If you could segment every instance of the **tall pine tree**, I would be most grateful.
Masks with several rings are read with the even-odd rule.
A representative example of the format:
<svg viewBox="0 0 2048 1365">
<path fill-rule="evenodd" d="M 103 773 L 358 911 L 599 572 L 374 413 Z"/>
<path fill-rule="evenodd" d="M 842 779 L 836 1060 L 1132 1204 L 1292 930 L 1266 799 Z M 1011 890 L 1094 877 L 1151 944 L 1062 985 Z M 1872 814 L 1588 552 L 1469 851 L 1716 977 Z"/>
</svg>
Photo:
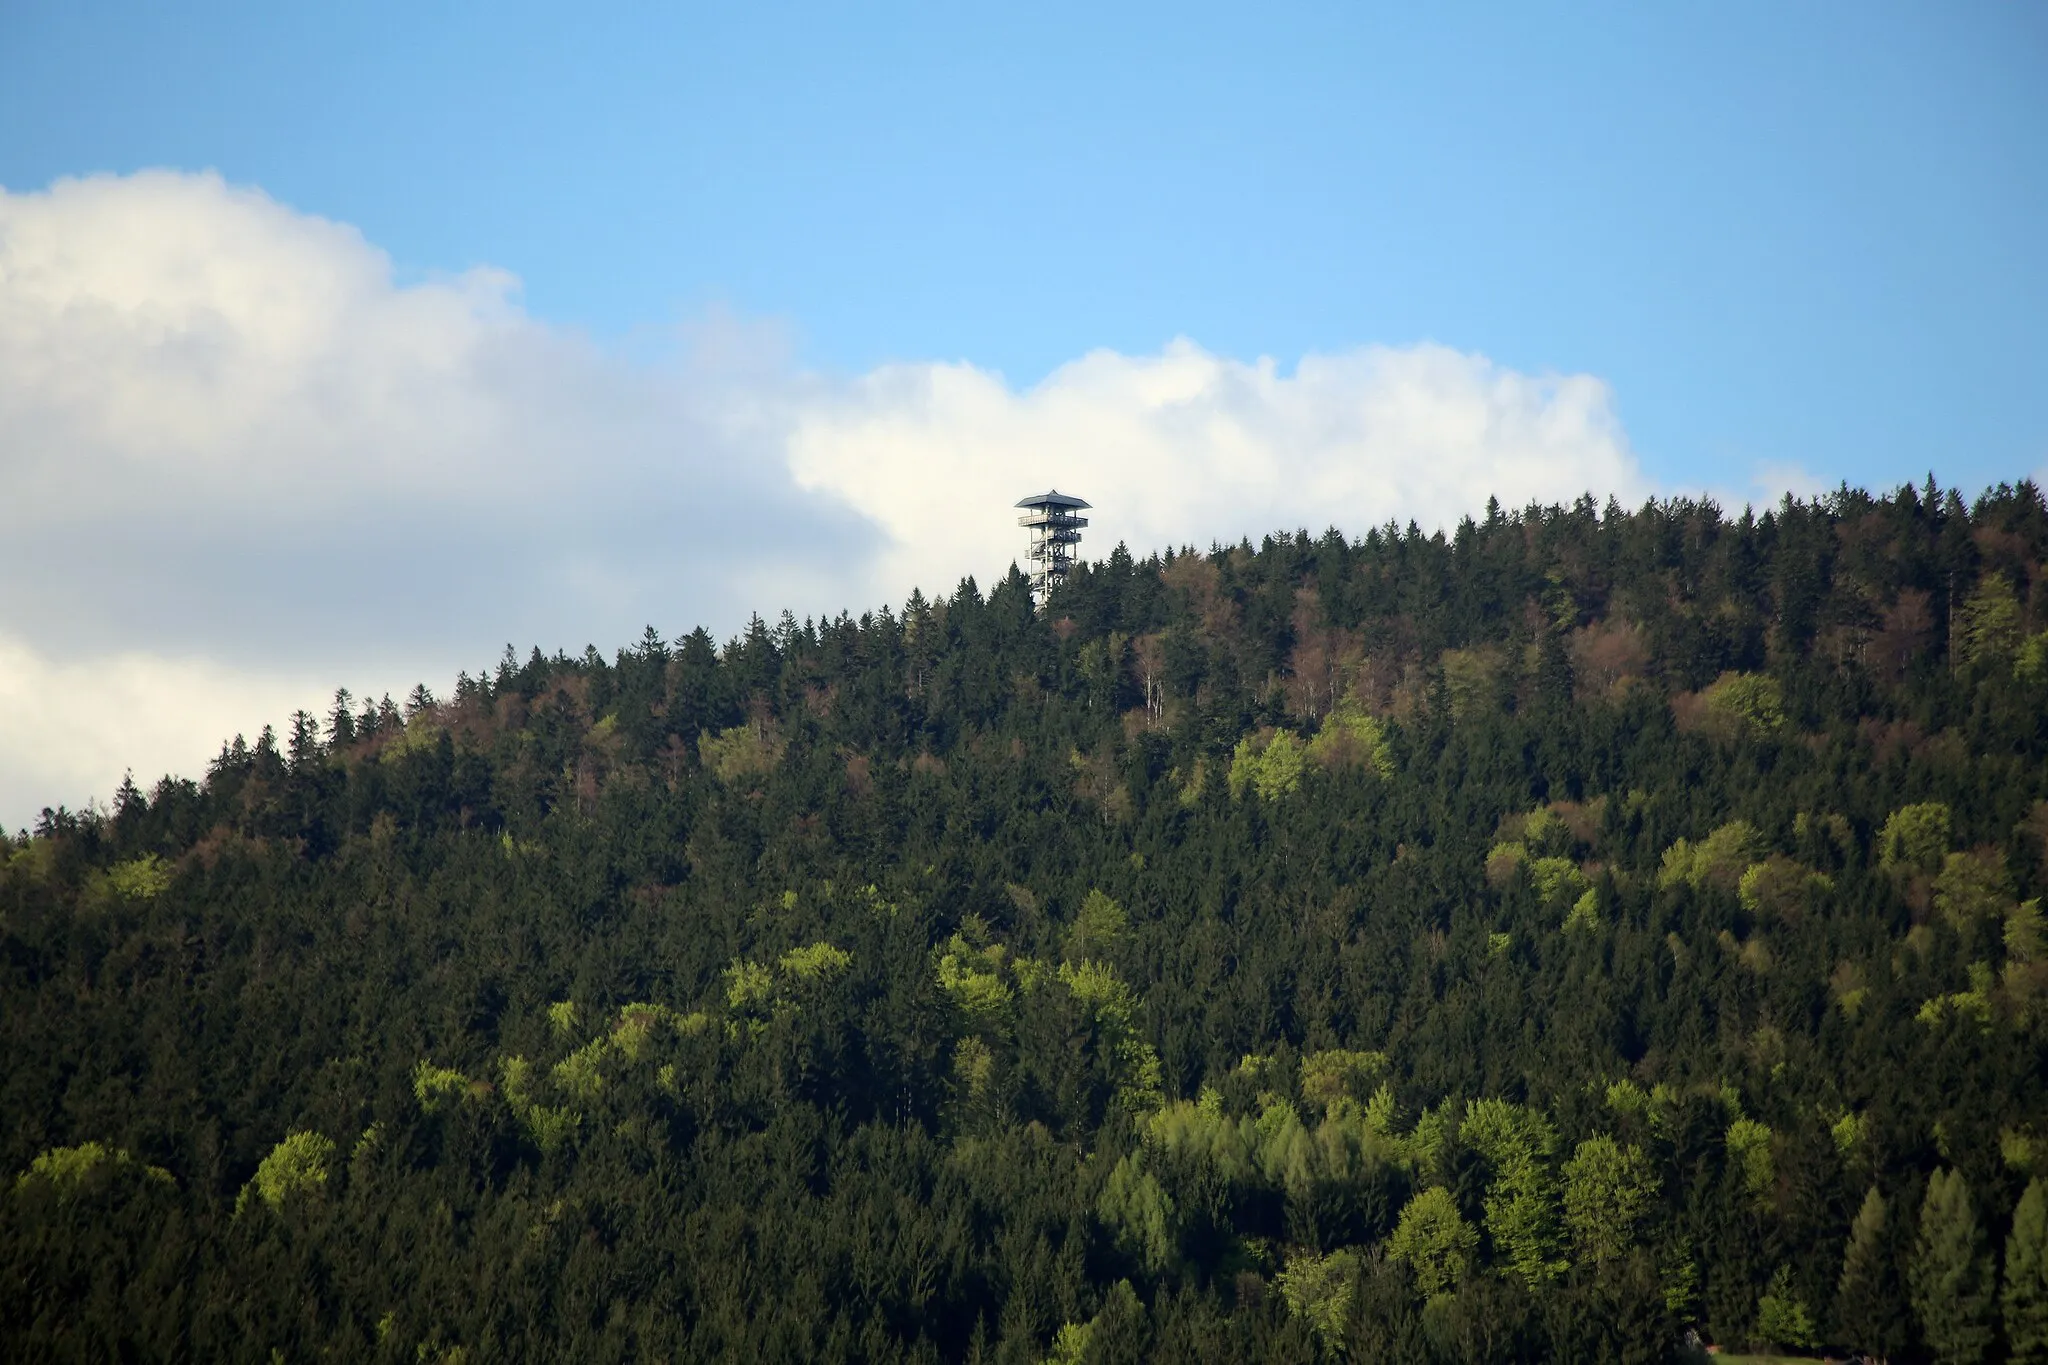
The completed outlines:
<svg viewBox="0 0 2048 1365">
<path fill-rule="evenodd" d="M 1972 1208 L 1967 1183 L 1959 1171 L 1941 1170 L 1930 1178 L 1919 1219 L 1919 1232 L 1909 1274 L 1911 1296 L 1927 1346 L 1938 1365 L 1972 1365 L 1983 1360 L 1992 1339 L 1993 1282 L 1983 1231 Z"/>
<path fill-rule="evenodd" d="M 2003 1311 L 2009 1361 L 2014 1365 L 2040 1365 L 2048 1360 L 2048 1184 L 2037 1178 L 2031 1180 L 2015 1211 L 2006 1247 Z"/>
<path fill-rule="evenodd" d="M 1887 1359 L 1905 1348 L 1909 1329 L 1889 1207 L 1875 1185 L 1867 1193 L 1852 1227 L 1839 1280 L 1835 1304 L 1836 1331 L 1842 1340 L 1867 1355 Z"/>
</svg>

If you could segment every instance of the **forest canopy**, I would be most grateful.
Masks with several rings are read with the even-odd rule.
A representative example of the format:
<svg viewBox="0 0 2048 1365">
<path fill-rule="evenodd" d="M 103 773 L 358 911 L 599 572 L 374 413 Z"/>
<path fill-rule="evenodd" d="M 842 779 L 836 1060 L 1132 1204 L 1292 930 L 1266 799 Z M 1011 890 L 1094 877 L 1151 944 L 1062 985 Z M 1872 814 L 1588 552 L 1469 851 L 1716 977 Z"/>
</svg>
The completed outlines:
<svg viewBox="0 0 2048 1365">
<path fill-rule="evenodd" d="M 1436 535 L 1397 525 L 1086 563 L 1040 607 L 1020 575 L 860 616 L 645 637 L 609 656 L 513 652 L 441 697 L 355 702 L 225 746 L 203 777 L 124 785 L 107 809 L 52 810 L 0 851 L 0 1355 L 22 1360 L 1670 1360 L 1699 1342 L 1953 1361 L 2048 1361 L 2048 589 L 2048 509 L 2030 482 L 1966 499 L 1929 481 L 1882 495 L 1848 489 L 1733 517 L 1707 501 L 1499 508 Z"/>
</svg>

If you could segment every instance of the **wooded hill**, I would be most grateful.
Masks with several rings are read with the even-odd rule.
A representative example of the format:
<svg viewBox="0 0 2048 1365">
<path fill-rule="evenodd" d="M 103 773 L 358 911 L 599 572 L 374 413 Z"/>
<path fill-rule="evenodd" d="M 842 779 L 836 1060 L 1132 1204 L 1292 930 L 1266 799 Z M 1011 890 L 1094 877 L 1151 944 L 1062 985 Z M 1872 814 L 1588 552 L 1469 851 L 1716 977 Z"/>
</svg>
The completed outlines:
<svg viewBox="0 0 2048 1365">
<path fill-rule="evenodd" d="M 2048 950 L 2039 899 L 2048 881 L 2048 511 L 2031 483 L 1966 501 L 1929 483 L 1881 497 L 1851 490 L 1734 519 L 1706 502 L 1488 510 L 1445 535 L 1395 527 L 1087 565 L 1037 613 L 1020 576 L 862 617 L 645 639 L 611 656 L 514 656 L 438 701 L 423 690 L 226 746 L 201 782 L 169 779 L 0 844 L 0 1356 L 21 1360 L 1661 1360 L 1686 1337 L 1963 1361 L 2048 1359 Z"/>
</svg>

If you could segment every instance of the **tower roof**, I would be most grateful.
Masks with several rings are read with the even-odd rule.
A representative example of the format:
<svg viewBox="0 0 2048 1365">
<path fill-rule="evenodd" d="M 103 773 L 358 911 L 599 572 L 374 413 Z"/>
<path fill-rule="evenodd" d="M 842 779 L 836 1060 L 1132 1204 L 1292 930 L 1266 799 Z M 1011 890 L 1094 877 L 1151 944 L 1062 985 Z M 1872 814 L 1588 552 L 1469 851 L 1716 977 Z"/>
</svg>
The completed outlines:
<svg viewBox="0 0 2048 1365">
<path fill-rule="evenodd" d="M 1087 508 L 1092 505 L 1080 498 L 1052 490 L 1045 493 L 1030 496 L 1021 500 L 1015 505 L 1020 508 L 1043 507 Z"/>
</svg>

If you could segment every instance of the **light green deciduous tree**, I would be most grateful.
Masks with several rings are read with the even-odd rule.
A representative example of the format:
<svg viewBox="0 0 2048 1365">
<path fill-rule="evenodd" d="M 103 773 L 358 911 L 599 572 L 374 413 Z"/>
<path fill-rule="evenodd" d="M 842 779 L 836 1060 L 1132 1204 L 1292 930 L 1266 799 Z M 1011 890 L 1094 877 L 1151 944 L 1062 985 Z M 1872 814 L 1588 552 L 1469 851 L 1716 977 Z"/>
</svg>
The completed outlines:
<svg viewBox="0 0 2048 1365">
<path fill-rule="evenodd" d="M 1660 1183 L 1642 1149 L 1600 1135 L 1581 1142 L 1563 1168 L 1563 1202 L 1565 1222 L 1579 1257 L 1585 1261 L 1600 1265 L 1622 1257 L 1635 1244 L 1638 1225 L 1655 1203 Z"/>
<path fill-rule="evenodd" d="M 1433 1299 L 1452 1290 L 1463 1276 L 1478 1241 L 1477 1232 L 1462 1218 L 1449 1191 L 1437 1185 L 1416 1194 L 1404 1208 L 1386 1249 L 1390 1258 L 1409 1266 L 1424 1297 Z"/>
</svg>

